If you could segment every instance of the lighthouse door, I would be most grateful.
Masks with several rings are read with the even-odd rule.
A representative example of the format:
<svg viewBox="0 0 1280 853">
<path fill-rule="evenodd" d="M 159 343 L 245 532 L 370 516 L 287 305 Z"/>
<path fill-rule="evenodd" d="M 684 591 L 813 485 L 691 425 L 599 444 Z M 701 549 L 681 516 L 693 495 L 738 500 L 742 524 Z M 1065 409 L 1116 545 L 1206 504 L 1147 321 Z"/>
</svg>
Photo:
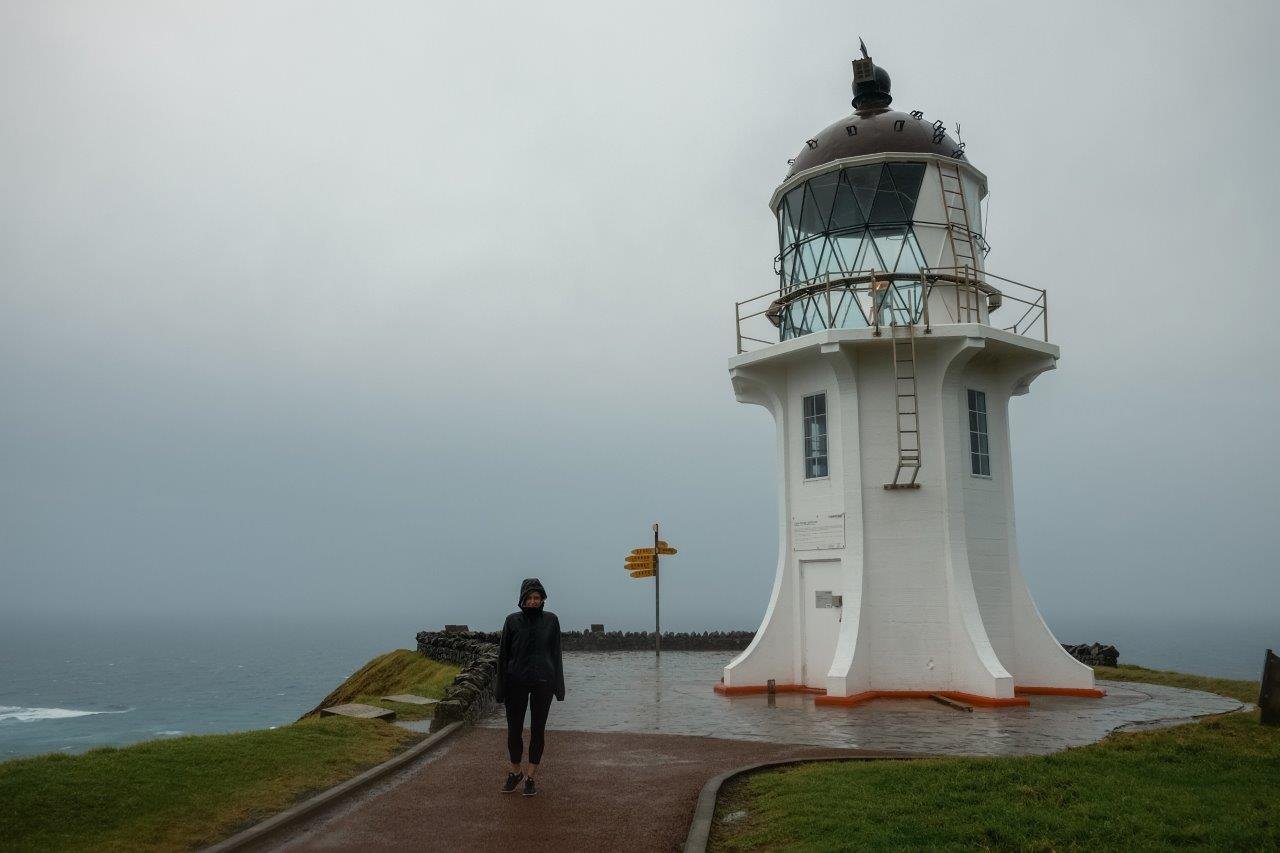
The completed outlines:
<svg viewBox="0 0 1280 853">
<path fill-rule="evenodd" d="M 838 560 L 800 561 L 802 593 L 802 683 L 811 687 L 826 687 L 825 679 L 833 660 L 839 634 L 842 598 Z"/>
</svg>

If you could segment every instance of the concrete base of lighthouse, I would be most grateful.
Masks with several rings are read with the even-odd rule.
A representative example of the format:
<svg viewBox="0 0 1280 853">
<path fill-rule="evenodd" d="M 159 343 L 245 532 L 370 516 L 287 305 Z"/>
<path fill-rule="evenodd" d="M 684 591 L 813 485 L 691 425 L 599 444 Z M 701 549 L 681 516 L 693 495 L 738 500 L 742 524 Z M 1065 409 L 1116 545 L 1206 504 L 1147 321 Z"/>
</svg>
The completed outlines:
<svg viewBox="0 0 1280 853">
<path fill-rule="evenodd" d="M 921 455 L 920 490 L 886 490 L 897 463 L 897 422 L 892 350 L 887 335 L 877 337 L 870 328 L 821 331 L 732 358 L 730 368 L 736 399 L 769 409 L 777 426 L 777 468 L 781 487 L 778 566 L 766 613 L 751 645 L 726 666 L 717 691 L 729 695 L 774 690 L 813 692 L 823 704 L 852 704 L 876 697 L 925 697 L 936 692 L 982 706 L 1026 704 L 1025 695 L 1039 693 L 1098 696 L 1092 670 L 1067 654 L 1042 620 L 1020 571 L 1016 552 L 1007 411 L 1009 398 L 1025 393 L 1036 376 L 1056 366 L 1057 347 L 981 324 L 951 324 L 917 331 L 916 365 Z M 805 479 L 802 448 L 803 398 L 816 393 L 826 394 L 828 477 Z M 967 390 L 986 394 L 991 475 L 971 474 Z"/>
</svg>

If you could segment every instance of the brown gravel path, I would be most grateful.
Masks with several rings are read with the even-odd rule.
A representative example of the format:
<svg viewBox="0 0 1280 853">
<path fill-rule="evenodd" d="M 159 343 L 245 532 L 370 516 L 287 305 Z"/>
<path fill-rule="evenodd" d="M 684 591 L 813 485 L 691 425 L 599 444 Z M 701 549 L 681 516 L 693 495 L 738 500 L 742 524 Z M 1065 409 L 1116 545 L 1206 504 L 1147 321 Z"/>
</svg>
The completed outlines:
<svg viewBox="0 0 1280 853">
<path fill-rule="evenodd" d="M 499 792 L 506 772 L 504 729 L 469 728 L 447 740 L 439 749 L 363 793 L 326 811 L 270 845 L 271 849 L 496 851 L 501 850 L 595 850 L 668 851 L 682 847 L 701 786 L 722 771 L 754 762 L 794 757 L 887 754 L 677 735 L 547 731 L 544 760 L 539 772 L 539 794 L 531 798 Z"/>
</svg>

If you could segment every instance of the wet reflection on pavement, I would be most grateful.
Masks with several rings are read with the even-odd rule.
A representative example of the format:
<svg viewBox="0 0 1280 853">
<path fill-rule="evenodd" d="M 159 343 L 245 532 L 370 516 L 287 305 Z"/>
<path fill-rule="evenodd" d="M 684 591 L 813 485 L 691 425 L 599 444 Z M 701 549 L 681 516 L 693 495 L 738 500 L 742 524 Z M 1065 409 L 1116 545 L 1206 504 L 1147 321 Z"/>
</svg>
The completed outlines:
<svg viewBox="0 0 1280 853">
<path fill-rule="evenodd" d="M 876 700 L 849 708 L 815 706 L 812 695 L 794 694 L 723 697 L 712 690 L 732 652 L 664 652 L 659 663 L 650 652 L 595 653 L 565 653 L 566 702 L 553 702 L 547 728 L 579 731 L 661 733 L 834 747 L 905 750 L 913 752 L 993 755 L 1042 754 L 1094 742 L 1120 726 L 1179 720 L 1240 709 L 1237 701 L 1197 691 L 1128 682 L 1098 682 L 1108 695 L 1101 699 L 1032 696 L 1030 707 L 957 711 L 928 700 Z M 498 728 L 505 725 L 500 712 L 481 724 Z"/>
</svg>

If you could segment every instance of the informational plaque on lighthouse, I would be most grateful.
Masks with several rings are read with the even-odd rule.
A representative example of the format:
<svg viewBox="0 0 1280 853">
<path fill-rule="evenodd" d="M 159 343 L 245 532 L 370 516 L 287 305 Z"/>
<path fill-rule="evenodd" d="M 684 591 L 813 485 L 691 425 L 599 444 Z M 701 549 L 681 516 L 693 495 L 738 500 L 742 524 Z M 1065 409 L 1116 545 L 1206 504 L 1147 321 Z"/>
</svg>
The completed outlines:
<svg viewBox="0 0 1280 853">
<path fill-rule="evenodd" d="M 842 549 L 845 545 L 845 513 L 792 516 L 792 535 L 793 551 Z"/>
</svg>

